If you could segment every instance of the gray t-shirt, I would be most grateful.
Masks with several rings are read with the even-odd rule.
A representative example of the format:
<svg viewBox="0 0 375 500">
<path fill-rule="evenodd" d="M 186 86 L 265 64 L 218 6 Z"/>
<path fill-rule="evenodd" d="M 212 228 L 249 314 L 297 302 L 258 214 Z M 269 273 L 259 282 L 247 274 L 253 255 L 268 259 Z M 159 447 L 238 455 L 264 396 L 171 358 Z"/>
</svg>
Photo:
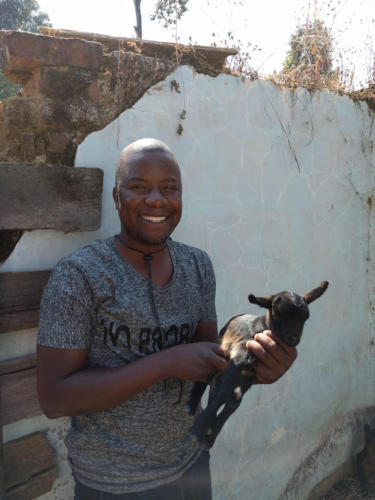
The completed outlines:
<svg viewBox="0 0 375 500">
<path fill-rule="evenodd" d="M 148 281 L 119 255 L 113 238 L 95 241 L 61 260 L 55 268 L 46 287 L 41 301 L 38 343 L 47 346 L 70 349 L 88 349 L 89 368 L 121 366 L 163 349 L 191 341 L 199 321 L 216 321 L 215 300 L 215 277 L 209 257 L 201 250 L 168 239 L 168 246 L 173 265 L 172 279 L 164 286 L 153 285 L 153 293 L 162 331 L 157 326 L 152 310 L 148 288 Z M 146 490 L 175 480 L 198 458 L 201 448 L 188 432 L 193 420 L 186 411 L 185 405 L 192 383 L 185 382 L 181 403 L 177 404 L 180 393 L 180 382 L 176 379 L 168 379 L 165 384 L 159 382 L 110 410 L 72 418 L 72 425 L 66 440 L 73 472 L 82 483 L 97 489 L 115 494 Z"/>
</svg>

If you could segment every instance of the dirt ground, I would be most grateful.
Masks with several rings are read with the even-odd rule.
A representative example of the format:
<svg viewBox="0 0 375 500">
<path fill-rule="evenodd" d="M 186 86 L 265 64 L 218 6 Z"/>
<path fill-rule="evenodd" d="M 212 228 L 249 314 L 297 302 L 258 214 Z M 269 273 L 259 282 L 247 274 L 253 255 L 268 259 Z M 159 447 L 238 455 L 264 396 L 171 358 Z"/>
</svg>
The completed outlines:
<svg viewBox="0 0 375 500">
<path fill-rule="evenodd" d="M 360 500 L 365 498 L 369 500 L 375 500 L 375 470 L 374 474 L 369 482 L 368 487 L 368 493 L 367 495 L 361 492 L 360 484 L 358 479 L 354 477 L 350 477 L 342 480 L 335 484 L 325 495 L 321 497 L 321 500 Z"/>
</svg>

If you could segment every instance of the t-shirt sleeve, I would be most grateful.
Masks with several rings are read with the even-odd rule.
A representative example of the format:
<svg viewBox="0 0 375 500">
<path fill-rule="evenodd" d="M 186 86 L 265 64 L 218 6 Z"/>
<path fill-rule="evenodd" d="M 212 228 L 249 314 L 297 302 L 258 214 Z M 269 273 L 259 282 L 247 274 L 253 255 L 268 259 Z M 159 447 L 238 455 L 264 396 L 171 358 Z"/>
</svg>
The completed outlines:
<svg viewBox="0 0 375 500">
<path fill-rule="evenodd" d="M 216 286 L 216 282 L 215 275 L 212 263 L 209 257 L 206 252 L 203 251 L 205 268 L 203 289 L 204 291 L 203 303 L 203 307 L 201 321 L 210 322 L 217 321 L 217 317 L 215 304 Z"/>
<path fill-rule="evenodd" d="M 94 312 L 92 291 L 83 272 L 78 265 L 69 261 L 62 261 L 54 269 L 44 290 L 40 306 L 40 313 L 37 343 L 45 346 L 69 349 L 85 349 L 89 347 L 90 336 L 94 322 Z"/>
</svg>

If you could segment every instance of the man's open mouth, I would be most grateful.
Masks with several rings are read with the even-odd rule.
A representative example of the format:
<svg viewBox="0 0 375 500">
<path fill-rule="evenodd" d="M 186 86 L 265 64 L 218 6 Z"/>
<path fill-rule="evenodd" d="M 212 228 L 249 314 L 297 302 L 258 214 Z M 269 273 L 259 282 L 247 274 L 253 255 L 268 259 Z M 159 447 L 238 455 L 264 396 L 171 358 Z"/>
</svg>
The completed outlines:
<svg viewBox="0 0 375 500">
<path fill-rule="evenodd" d="M 143 219 L 147 221 L 147 222 L 158 223 L 165 221 L 168 218 L 165 216 L 143 216 Z"/>
</svg>

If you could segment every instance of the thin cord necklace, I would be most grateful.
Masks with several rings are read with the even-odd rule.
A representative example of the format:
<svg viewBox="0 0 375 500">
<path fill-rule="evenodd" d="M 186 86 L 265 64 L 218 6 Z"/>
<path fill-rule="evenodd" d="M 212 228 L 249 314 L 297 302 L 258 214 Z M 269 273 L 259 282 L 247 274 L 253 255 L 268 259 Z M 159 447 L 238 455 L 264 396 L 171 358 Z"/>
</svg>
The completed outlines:
<svg viewBox="0 0 375 500">
<path fill-rule="evenodd" d="M 162 334 L 162 331 L 160 322 L 155 303 L 154 295 L 153 291 L 152 274 L 152 260 L 154 255 L 164 250 L 167 246 L 167 243 L 160 249 L 156 251 L 152 252 L 144 252 L 141 250 L 128 246 L 121 237 L 119 234 L 115 236 L 124 247 L 139 253 L 142 254 L 144 261 L 145 259 L 148 276 L 148 290 L 153 313 L 157 325 L 159 329 L 160 334 Z M 184 386 L 185 384 L 183 380 L 179 379 L 178 378 L 180 387 L 179 391 L 178 400 L 172 405 L 180 404 L 182 397 Z M 165 393 L 167 390 L 167 381 L 166 378 L 163 382 L 163 389 Z"/>
<path fill-rule="evenodd" d="M 156 251 L 152 252 L 144 252 L 141 250 L 128 246 L 121 237 L 119 234 L 115 236 L 124 247 L 134 251 L 138 253 L 142 254 L 143 258 L 146 263 L 146 267 L 148 276 L 148 285 L 149 295 L 153 313 L 155 319 L 161 335 L 162 332 L 160 322 L 155 303 L 154 295 L 153 291 L 152 274 L 152 262 L 154 255 L 161 252 L 166 248 L 166 244 L 160 249 Z"/>
</svg>

